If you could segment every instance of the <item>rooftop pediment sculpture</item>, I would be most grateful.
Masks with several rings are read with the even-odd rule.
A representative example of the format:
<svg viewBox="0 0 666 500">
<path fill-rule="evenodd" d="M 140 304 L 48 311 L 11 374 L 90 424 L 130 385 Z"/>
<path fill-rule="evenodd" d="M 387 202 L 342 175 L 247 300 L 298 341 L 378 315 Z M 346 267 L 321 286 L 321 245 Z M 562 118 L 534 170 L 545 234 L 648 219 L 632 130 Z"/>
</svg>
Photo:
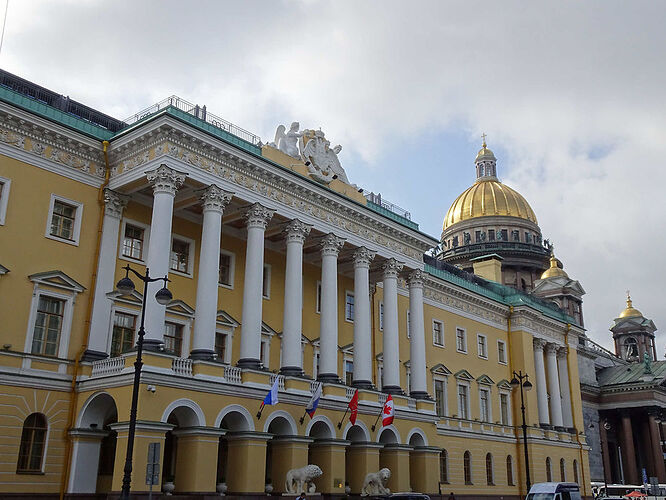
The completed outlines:
<svg viewBox="0 0 666 500">
<path fill-rule="evenodd" d="M 299 494 L 303 492 L 311 494 L 316 491 L 316 486 L 313 481 L 318 477 L 322 476 L 323 472 L 320 467 L 316 465 L 309 464 L 304 467 L 296 469 L 292 469 L 287 472 L 285 483 L 285 488 L 287 493 Z"/>
<path fill-rule="evenodd" d="M 390 495 L 390 490 L 386 486 L 387 483 L 391 475 L 391 471 L 387 468 L 383 468 L 375 473 L 370 473 L 366 475 L 361 492 L 361 496 L 367 496 Z"/>
</svg>

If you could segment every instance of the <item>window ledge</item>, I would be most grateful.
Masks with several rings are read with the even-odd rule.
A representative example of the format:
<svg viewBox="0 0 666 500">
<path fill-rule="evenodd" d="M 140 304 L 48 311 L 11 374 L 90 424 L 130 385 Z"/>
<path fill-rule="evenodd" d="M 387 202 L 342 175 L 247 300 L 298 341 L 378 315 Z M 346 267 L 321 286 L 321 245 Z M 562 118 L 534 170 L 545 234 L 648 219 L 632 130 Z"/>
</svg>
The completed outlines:
<svg viewBox="0 0 666 500">
<path fill-rule="evenodd" d="M 41 471 L 18 471 L 17 469 L 16 474 L 19 475 L 45 475 L 45 472 Z"/>
<path fill-rule="evenodd" d="M 172 274 L 184 277 L 191 279 L 193 278 L 192 274 L 176 270 L 170 268 L 168 271 L 169 274 Z"/>
<path fill-rule="evenodd" d="M 79 242 L 76 240 L 72 240 L 60 237 L 55 235 L 50 234 L 46 234 L 45 237 L 52 240 L 68 244 L 74 246 L 79 246 Z"/>
</svg>

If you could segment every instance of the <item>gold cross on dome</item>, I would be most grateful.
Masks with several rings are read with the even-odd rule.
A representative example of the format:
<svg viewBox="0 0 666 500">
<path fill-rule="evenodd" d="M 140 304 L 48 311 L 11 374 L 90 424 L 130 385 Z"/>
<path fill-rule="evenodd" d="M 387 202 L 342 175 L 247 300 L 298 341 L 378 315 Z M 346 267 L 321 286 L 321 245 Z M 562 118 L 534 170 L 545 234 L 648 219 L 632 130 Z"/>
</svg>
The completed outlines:
<svg viewBox="0 0 666 500">
<path fill-rule="evenodd" d="M 627 290 L 626 289 L 627 299 L 630 299 L 630 292 L 631 291 Z"/>
<path fill-rule="evenodd" d="M 483 143 L 483 147 L 486 147 L 486 138 L 487 136 L 484 132 L 482 135 Z"/>
</svg>

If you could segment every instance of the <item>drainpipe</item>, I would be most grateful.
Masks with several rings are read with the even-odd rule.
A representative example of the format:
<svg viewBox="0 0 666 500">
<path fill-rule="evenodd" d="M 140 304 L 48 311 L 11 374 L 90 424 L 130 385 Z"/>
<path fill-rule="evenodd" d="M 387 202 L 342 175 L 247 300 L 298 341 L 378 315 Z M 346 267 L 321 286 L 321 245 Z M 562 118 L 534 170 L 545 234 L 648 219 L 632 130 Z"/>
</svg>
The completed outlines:
<svg viewBox="0 0 666 500">
<path fill-rule="evenodd" d="M 74 425 L 78 395 L 76 391 L 76 384 L 81 366 L 80 359 L 88 348 L 91 318 L 94 295 L 94 291 L 97 279 L 97 266 L 99 258 L 101 244 L 103 217 L 104 219 L 104 189 L 108 186 L 110 178 L 110 172 L 108 156 L 109 141 L 102 141 L 104 160 L 105 175 L 103 184 L 99 187 L 97 200 L 100 207 L 97 236 L 94 259 L 94 267 L 92 275 L 87 307 L 86 318 L 84 325 L 83 342 L 74 360 L 74 365 L 70 388 L 70 399 L 67 423 L 65 432 L 66 434 L 66 441 L 64 463 L 64 469 L 61 479 L 59 499 L 63 500 L 65 495 L 71 471 L 71 458 L 73 445 L 73 441 L 68 432 Z"/>
<path fill-rule="evenodd" d="M 376 359 L 375 326 L 375 299 L 377 290 L 377 286 L 375 282 L 373 293 L 371 297 L 371 330 L 372 352 L 372 380 L 376 389 L 377 386 L 377 363 Z"/>
</svg>

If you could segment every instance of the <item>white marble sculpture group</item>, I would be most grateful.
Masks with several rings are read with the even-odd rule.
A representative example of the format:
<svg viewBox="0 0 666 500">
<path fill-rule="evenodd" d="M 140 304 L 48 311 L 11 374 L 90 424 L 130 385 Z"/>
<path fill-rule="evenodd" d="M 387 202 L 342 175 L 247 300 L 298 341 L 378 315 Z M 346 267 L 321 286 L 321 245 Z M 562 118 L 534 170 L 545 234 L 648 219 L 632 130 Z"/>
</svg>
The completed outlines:
<svg viewBox="0 0 666 500">
<path fill-rule="evenodd" d="M 277 127 L 274 142 L 269 145 L 296 159 L 302 160 L 308 168 L 309 173 L 314 179 L 327 184 L 336 178 L 345 183 L 350 184 L 346 174 L 339 161 L 338 156 L 342 148 L 339 144 L 331 149 L 330 144 L 321 130 L 307 130 L 299 131 L 300 122 L 293 122 L 289 130 L 283 125 Z"/>
<path fill-rule="evenodd" d="M 322 470 L 316 465 L 309 464 L 304 467 L 296 469 L 292 469 L 287 472 L 285 483 L 285 488 L 287 493 L 299 494 L 303 492 L 313 494 L 316 490 L 316 485 L 314 484 L 314 480 L 323 474 Z"/>
<path fill-rule="evenodd" d="M 387 468 L 383 468 L 375 473 L 370 473 L 366 475 L 361 492 L 361 496 L 365 496 L 390 495 L 390 489 L 386 487 L 386 485 L 391 475 L 391 471 Z"/>
</svg>

